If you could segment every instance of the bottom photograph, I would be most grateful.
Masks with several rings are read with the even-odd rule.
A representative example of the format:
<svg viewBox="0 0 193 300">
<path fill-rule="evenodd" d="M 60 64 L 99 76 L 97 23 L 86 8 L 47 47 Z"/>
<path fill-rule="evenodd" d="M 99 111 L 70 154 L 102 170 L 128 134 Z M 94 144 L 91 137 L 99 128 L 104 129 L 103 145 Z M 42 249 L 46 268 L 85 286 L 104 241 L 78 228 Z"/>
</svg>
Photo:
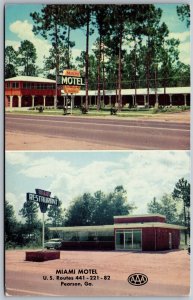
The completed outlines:
<svg viewBox="0 0 193 300">
<path fill-rule="evenodd" d="M 114 151 L 34 152 L 7 151 L 5 155 L 5 167 L 4 240 L 5 258 L 4 263 L 5 279 L 4 288 L 6 296 L 83 296 L 87 297 L 100 296 L 145 296 L 188 296 L 190 292 L 190 151 Z"/>
</svg>

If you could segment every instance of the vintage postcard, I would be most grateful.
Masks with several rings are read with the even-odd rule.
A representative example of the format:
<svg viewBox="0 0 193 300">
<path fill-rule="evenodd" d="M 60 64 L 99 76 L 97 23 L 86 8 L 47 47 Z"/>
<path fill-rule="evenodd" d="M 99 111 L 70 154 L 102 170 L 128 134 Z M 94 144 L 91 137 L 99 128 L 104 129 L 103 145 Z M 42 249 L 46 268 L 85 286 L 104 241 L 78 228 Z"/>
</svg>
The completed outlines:
<svg viewBox="0 0 193 300">
<path fill-rule="evenodd" d="M 191 151 L 190 146 L 190 5 L 178 2 L 170 4 L 160 3 L 111 4 L 107 0 L 106 4 L 84 3 L 80 4 L 50 3 L 7 3 L 4 8 L 5 18 L 5 73 L 4 77 L 5 119 L 5 188 L 4 211 L 4 270 L 5 274 L 4 291 L 5 296 L 63 297 L 110 297 L 158 297 L 167 296 L 178 297 L 190 295 L 190 190 Z"/>
</svg>

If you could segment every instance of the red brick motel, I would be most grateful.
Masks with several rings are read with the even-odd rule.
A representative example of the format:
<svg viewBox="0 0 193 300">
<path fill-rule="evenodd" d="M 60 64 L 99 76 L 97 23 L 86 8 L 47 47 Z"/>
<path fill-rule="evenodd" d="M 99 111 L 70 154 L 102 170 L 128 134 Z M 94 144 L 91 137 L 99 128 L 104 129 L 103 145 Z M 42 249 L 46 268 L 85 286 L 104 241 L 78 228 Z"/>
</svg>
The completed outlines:
<svg viewBox="0 0 193 300">
<path fill-rule="evenodd" d="M 79 94 L 67 95 L 58 87 L 56 97 L 56 89 L 55 80 L 52 80 L 44 78 L 27 76 L 19 76 L 11 78 L 5 80 L 5 106 L 8 110 L 20 108 L 32 108 L 37 106 L 54 107 L 66 105 L 67 98 L 72 99 L 72 106 L 81 106 L 85 101 L 85 92 L 83 89 Z M 163 88 L 157 88 L 157 98 L 160 105 L 184 105 L 190 106 L 190 87 L 170 87 L 172 88 L 166 88 L 165 94 Z M 135 104 L 135 89 L 122 89 L 122 100 L 124 106 Z M 105 90 L 104 105 L 111 105 L 116 103 L 116 90 Z M 143 105 L 147 104 L 147 89 L 137 89 L 136 102 L 139 105 Z M 98 92 L 97 90 L 89 91 L 89 105 L 97 105 L 97 96 Z M 155 90 L 150 89 L 149 94 L 149 105 L 154 107 L 156 100 Z M 101 90 L 101 98 L 103 93 Z"/>
<path fill-rule="evenodd" d="M 178 249 L 180 244 L 180 231 L 187 229 L 182 226 L 166 223 L 166 217 L 159 214 L 150 214 L 146 215 L 137 215 L 115 216 L 113 225 L 91 226 L 60 227 L 49 227 L 52 237 L 58 237 L 63 240 L 61 249 L 66 250 L 114 250 L 137 251 L 154 251 Z"/>
</svg>

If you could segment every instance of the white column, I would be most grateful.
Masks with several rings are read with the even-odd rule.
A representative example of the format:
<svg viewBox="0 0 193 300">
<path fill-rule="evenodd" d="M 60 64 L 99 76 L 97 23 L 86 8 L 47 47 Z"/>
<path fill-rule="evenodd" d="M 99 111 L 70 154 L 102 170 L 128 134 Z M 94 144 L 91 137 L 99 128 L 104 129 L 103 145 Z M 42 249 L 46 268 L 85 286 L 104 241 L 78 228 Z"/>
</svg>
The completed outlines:
<svg viewBox="0 0 193 300">
<path fill-rule="evenodd" d="M 57 98 L 58 97 L 54 96 L 54 108 L 56 108 L 57 102 Z"/>
<path fill-rule="evenodd" d="M 146 102 L 146 95 L 144 95 L 144 107 L 147 103 Z"/>
<path fill-rule="evenodd" d="M 13 103 L 13 96 L 10 96 L 10 108 L 12 111 Z"/>
<path fill-rule="evenodd" d="M 184 106 L 187 106 L 187 94 L 184 94 Z"/>
<path fill-rule="evenodd" d="M 71 96 L 72 109 L 74 109 L 74 95 Z"/>
<path fill-rule="evenodd" d="M 34 101 L 35 97 L 36 96 L 32 95 L 32 107 L 34 107 Z"/>
<path fill-rule="evenodd" d="M 47 96 L 43 95 L 43 105 L 45 108 L 46 104 L 46 97 Z"/>
<path fill-rule="evenodd" d="M 110 107 L 112 104 L 111 99 L 111 95 L 109 95 L 109 103 Z"/>
<path fill-rule="evenodd" d="M 132 104 L 134 107 L 135 103 L 135 97 L 136 96 L 132 95 Z"/>
<path fill-rule="evenodd" d="M 18 96 L 18 107 L 21 108 L 21 96 Z"/>
<path fill-rule="evenodd" d="M 172 94 L 169 94 L 170 102 L 171 107 L 172 105 Z"/>
</svg>

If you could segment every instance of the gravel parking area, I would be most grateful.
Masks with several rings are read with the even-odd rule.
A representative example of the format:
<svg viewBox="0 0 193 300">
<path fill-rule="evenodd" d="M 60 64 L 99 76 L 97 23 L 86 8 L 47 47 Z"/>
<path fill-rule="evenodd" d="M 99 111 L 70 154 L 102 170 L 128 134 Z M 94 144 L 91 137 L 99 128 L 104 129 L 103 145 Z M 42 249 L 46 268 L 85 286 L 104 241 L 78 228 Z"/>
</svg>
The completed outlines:
<svg viewBox="0 0 193 300">
<path fill-rule="evenodd" d="M 25 251 L 21 250 L 6 251 L 5 258 L 5 283 L 7 295 L 54 296 L 152 296 L 184 296 L 189 294 L 190 268 L 190 257 L 185 250 L 165 252 L 123 252 L 111 251 L 107 252 L 97 251 L 61 251 L 61 256 L 59 260 L 55 260 L 43 262 L 31 262 L 25 261 Z M 128 276 L 134 273 L 144 273 L 148 278 L 148 282 L 141 286 L 137 286 L 131 285 L 128 281 Z"/>
</svg>

